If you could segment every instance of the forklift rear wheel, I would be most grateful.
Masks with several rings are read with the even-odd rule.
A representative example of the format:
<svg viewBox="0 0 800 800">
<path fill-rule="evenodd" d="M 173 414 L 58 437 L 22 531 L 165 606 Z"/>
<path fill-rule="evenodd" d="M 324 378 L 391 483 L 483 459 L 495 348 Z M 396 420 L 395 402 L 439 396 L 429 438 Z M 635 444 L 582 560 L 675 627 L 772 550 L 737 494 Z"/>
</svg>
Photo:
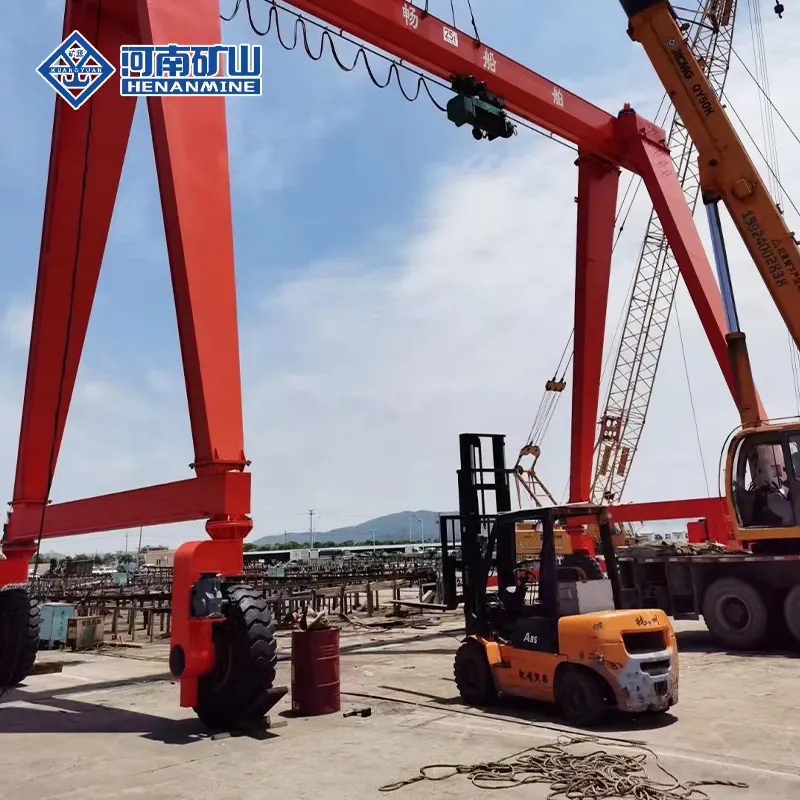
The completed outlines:
<svg viewBox="0 0 800 800">
<path fill-rule="evenodd" d="M 707 627 L 712 634 L 721 644 L 732 649 L 747 650 L 756 648 L 763 643 L 769 631 L 770 613 L 765 598 L 755 586 L 741 579 L 733 577 L 724 577 L 716 580 L 706 590 L 702 605 L 703 616 Z"/>
<path fill-rule="evenodd" d="M 468 704 L 474 706 L 483 706 L 491 703 L 497 698 L 497 692 L 484 648 L 476 641 L 471 639 L 461 644 L 456 653 L 454 664 L 454 673 L 455 681 L 461 697 Z"/>
<path fill-rule="evenodd" d="M 34 664 L 39 646 L 41 618 L 41 614 L 38 602 L 30 597 L 26 589 L 19 588 L 0 591 L 0 688 L 9 688 L 21 683 L 29 674 Z"/>
<path fill-rule="evenodd" d="M 237 584 L 223 587 L 226 620 L 213 625 L 216 660 L 213 672 L 200 678 L 198 684 L 198 700 L 194 710 L 201 722 L 213 730 L 226 730 L 251 726 L 263 719 L 270 705 L 269 694 L 276 676 L 277 648 L 275 637 L 275 623 L 260 592 L 247 585 Z"/>
<path fill-rule="evenodd" d="M 556 677 L 554 691 L 556 701 L 567 721 L 571 724 L 577 726 L 590 726 L 595 725 L 601 721 L 607 711 L 606 690 L 601 679 L 589 670 L 571 667 L 560 671 Z"/>
</svg>

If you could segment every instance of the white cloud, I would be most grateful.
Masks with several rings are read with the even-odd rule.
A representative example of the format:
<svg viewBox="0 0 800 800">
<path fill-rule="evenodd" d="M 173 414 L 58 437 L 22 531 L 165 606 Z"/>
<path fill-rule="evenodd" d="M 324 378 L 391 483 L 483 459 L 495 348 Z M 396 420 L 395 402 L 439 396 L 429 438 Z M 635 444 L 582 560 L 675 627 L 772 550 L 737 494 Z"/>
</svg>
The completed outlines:
<svg viewBox="0 0 800 800">
<path fill-rule="evenodd" d="M 29 345 L 32 317 L 32 303 L 20 298 L 14 298 L 0 317 L 0 341 L 4 341 L 14 348 L 25 348 Z"/>
<path fill-rule="evenodd" d="M 294 275 L 241 317 L 247 453 L 253 464 L 253 508 L 258 534 L 303 527 L 302 510 L 313 507 L 322 514 L 322 528 L 408 507 L 454 507 L 458 433 L 469 430 L 506 432 L 511 458 L 528 431 L 546 378 L 550 377 L 572 325 L 576 177 L 574 154 L 526 133 L 513 141 L 484 145 L 467 165 L 434 171 L 411 219 L 399 221 L 351 253 L 334 253 Z M 53 498 L 57 500 L 185 476 L 191 450 L 179 378 L 155 372 L 140 376 L 107 375 L 86 366 L 79 377 L 80 393 L 68 429 Z M 669 333 L 646 432 L 627 499 L 667 499 L 705 494 L 675 322 Z M 786 336 L 756 273 L 733 230 L 726 231 L 742 322 L 748 333 L 756 376 L 769 410 L 792 413 L 794 405 Z M 714 473 L 723 438 L 735 424 L 737 415 L 683 288 L 678 304 L 707 469 Z M 798 38 L 800 23 L 787 17 L 779 28 L 765 18 L 771 62 L 773 99 L 790 121 L 800 129 L 800 110 L 790 104 L 800 60 L 788 44 Z M 649 208 L 639 204 L 615 255 L 609 335 L 621 309 Z M 541 473 L 556 495 L 561 493 L 567 465 L 569 396 L 566 392 L 546 443 Z M 0 358 L 0 439 L 15 442 L 22 375 L 19 362 Z M 748 78 L 733 68 L 730 101 L 758 137 L 758 96 Z M 790 194 L 800 183 L 800 148 L 780 131 L 781 177 Z M 53 544 L 74 550 L 121 545 L 122 537 L 100 536 Z M 0 463 L 0 484 L 11 486 L 14 450 L 8 447 Z M 187 535 L 183 528 L 152 532 L 151 540 L 179 540 Z M 632 43 L 632 74 L 646 75 L 646 60 Z M 621 106 L 622 93 L 599 103 L 610 109 Z M 640 96 L 638 86 L 626 86 L 623 94 Z"/>
</svg>

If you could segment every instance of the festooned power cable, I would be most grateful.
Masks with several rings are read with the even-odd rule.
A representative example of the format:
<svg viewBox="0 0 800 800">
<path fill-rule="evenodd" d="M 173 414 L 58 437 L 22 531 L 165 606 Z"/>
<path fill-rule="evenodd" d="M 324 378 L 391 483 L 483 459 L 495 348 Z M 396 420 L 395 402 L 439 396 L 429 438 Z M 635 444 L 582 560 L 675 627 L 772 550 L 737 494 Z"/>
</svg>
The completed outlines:
<svg viewBox="0 0 800 800">
<path fill-rule="evenodd" d="M 449 85 L 402 62 L 391 58 L 340 31 L 334 30 L 272 0 L 260 0 L 268 7 L 266 23 L 256 24 L 253 8 L 254 0 L 237 0 L 229 16 L 220 15 L 222 20 L 231 21 L 238 15 L 244 5 L 250 27 L 256 35 L 264 37 L 274 32 L 281 47 L 288 51 L 294 51 L 300 44 L 311 60 L 319 61 L 325 52 L 326 43 L 337 66 L 345 72 L 353 72 L 361 61 L 371 81 L 377 88 L 385 89 L 394 81 L 406 100 L 413 103 L 424 93 L 438 110 L 446 112 L 446 105 L 435 97 L 431 89 L 432 85 L 451 94 L 453 90 Z M 576 153 L 578 148 L 552 133 L 514 115 L 508 114 L 517 125 L 527 129 Z M 349 64 L 340 56 L 335 43 L 336 38 L 356 48 L 355 55 Z M 369 58 L 377 58 L 389 65 L 385 80 L 380 80 L 373 68 Z M 281 14 L 293 18 L 293 29 L 291 37 L 285 36 L 281 28 Z M 314 28 L 320 31 L 319 47 L 312 47 L 308 28 Z M 410 92 L 400 76 L 404 73 L 414 76 L 416 87 Z"/>
<path fill-rule="evenodd" d="M 231 21 L 237 16 L 244 4 L 250 28 L 259 36 L 267 36 L 274 31 L 277 40 L 283 49 L 293 52 L 300 44 L 312 61 L 319 61 L 324 55 L 327 43 L 330 53 L 338 67 L 345 72 L 353 72 L 361 60 L 371 81 L 377 88 L 386 89 L 394 79 L 406 101 L 413 102 L 424 92 L 439 110 L 446 111 L 446 106 L 438 101 L 432 94 L 429 83 L 451 90 L 448 86 L 408 67 L 400 62 L 388 58 L 358 41 L 350 38 L 340 31 L 335 31 L 296 12 L 279 5 L 273 0 L 262 0 L 268 7 L 266 27 L 259 27 L 254 18 L 252 0 L 236 0 L 233 10 L 229 16 L 221 15 L 223 21 Z M 341 57 L 334 41 L 334 37 L 352 44 L 357 50 L 349 66 Z M 389 63 L 389 70 L 385 80 L 381 80 L 373 70 L 368 55 L 379 58 Z M 294 18 L 292 37 L 285 36 L 281 28 L 281 12 Z M 401 78 L 400 70 L 414 75 L 417 79 L 415 91 L 409 93 Z M 311 25 L 321 31 L 319 46 L 316 52 L 312 48 L 308 29 Z"/>
</svg>

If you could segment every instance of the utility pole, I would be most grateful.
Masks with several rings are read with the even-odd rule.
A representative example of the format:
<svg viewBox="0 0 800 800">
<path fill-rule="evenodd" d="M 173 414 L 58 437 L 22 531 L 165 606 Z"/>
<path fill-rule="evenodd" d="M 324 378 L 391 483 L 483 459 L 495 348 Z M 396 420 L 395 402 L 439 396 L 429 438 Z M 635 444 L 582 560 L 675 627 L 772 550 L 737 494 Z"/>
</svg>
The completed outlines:
<svg viewBox="0 0 800 800">
<path fill-rule="evenodd" d="M 140 556 L 142 547 L 142 540 L 143 526 L 140 526 L 139 533 L 138 547 L 137 552 L 137 556 Z"/>
<path fill-rule="evenodd" d="M 377 547 L 376 546 L 376 533 L 375 529 L 373 529 L 371 530 L 373 542 L 373 548 Z"/>
<path fill-rule="evenodd" d="M 421 544 L 423 544 L 423 546 L 425 542 L 424 535 L 424 521 L 422 518 L 418 517 L 416 518 L 420 525 L 421 535 Z"/>
<path fill-rule="evenodd" d="M 125 554 L 129 553 L 128 552 L 128 541 L 129 533 L 127 530 L 125 533 Z"/>
<path fill-rule="evenodd" d="M 314 549 L 314 510 L 310 509 L 308 513 L 309 515 L 309 523 L 310 545 L 310 549 Z"/>
<path fill-rule="evenodd" d="M 413 543 L 413 537 L 412 518 L 410 515 L 408 518 L 409 539 L 409 543 Z"/>
<path fill-rule="evenodd" d="M 287 538 L 288 534 L 286 530 L 284 530 L 284 544 L 288 543 L 287 542 Z"/>
</svg>

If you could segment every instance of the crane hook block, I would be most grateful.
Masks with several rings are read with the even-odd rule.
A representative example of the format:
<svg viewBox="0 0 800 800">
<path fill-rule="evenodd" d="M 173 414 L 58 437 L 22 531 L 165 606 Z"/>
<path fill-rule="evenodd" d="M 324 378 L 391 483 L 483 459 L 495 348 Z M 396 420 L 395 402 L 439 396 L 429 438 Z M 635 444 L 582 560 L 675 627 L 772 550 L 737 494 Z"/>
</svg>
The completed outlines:
<svg viewBox="0 0 800 800">
<path fill-rule="evenodd" d="M 784 5 L 780 2 L 776 2 L 774 7 L 774 11 L 781 20 L 783 13 L 785 10 Z"/>
<path fill-rule="evenodd" d="M 509 138 L 515 134 L 516 129 L 504 110 L 504 104 L 501 98 L 488 92 L 484 83 L 476 81 L 472 76 L 453 79 L 452 87 L 456 94 L 448 102 L 446 108 L 448 119 L 458 127 L 468 125 L 472 127 L 473 136 L 476 140 L 487 139 L 491 141 L 497 138 Z"/>
</svg>

